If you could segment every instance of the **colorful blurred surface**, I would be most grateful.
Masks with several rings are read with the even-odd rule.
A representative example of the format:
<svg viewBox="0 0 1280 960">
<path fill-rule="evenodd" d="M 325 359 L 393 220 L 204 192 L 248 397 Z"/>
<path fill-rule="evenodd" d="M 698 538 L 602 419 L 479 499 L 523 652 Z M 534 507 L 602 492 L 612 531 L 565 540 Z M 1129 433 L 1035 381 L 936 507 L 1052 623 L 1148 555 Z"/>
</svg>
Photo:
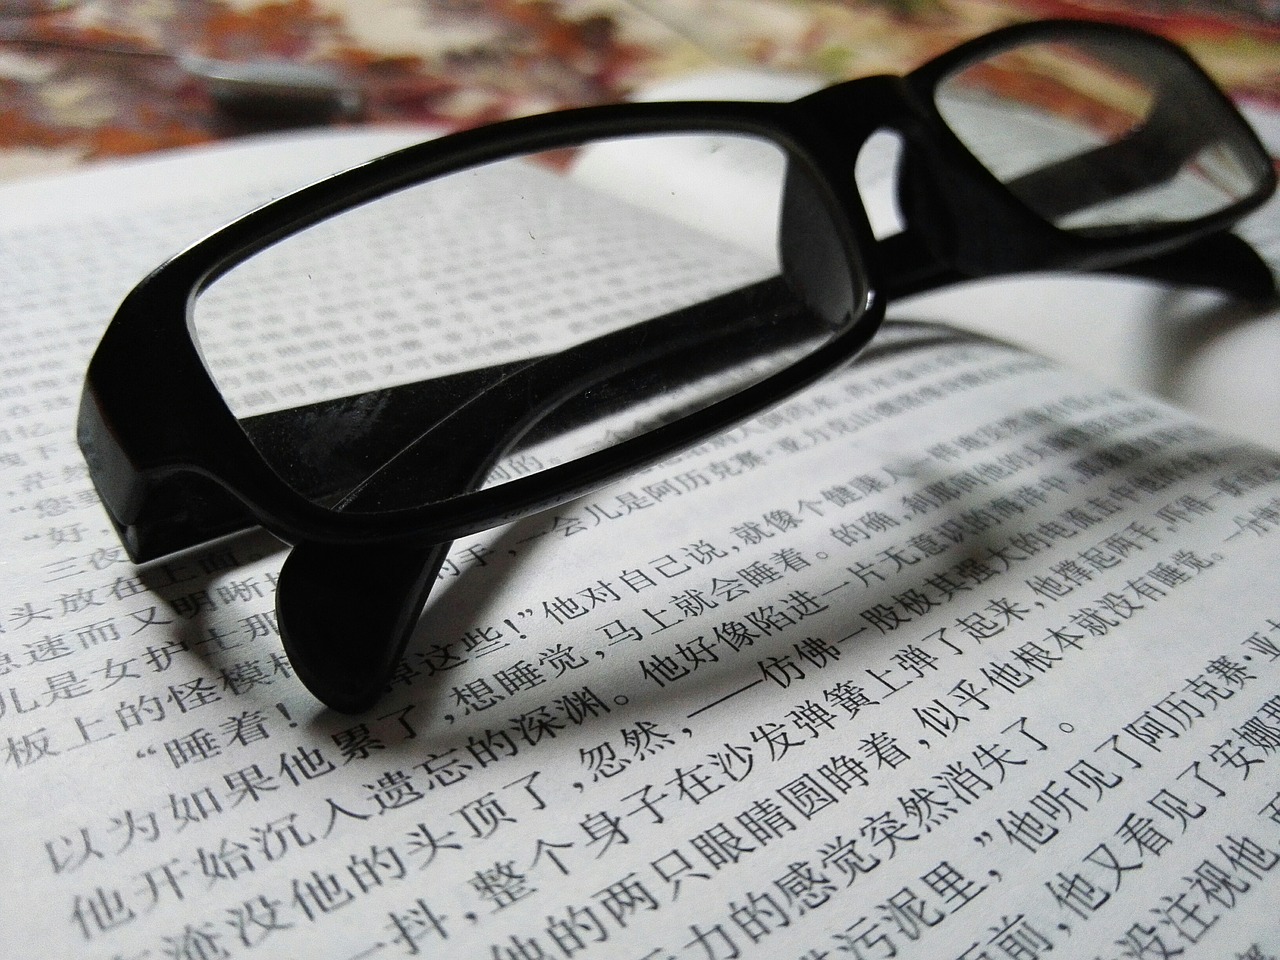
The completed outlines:
<svg viewBox="0 0 1280 960">
<path fill-rule="evenodd" d="M 0 0 L 0 180 L 51 173 L 99 158 L 139 153 L 284 127 L 320 123 L 424 122 L 451 128 L 561 107 L 615 101 L 648 84 L 715 67 L 756 66 L 812 73 L 834 80 L 887 71 L 902 72 L 965 39 L 1010 22 L 1059 16 L 1095 18 L 1144 27 L 1181 42 L 1237 98 L 1280 108 L 1280 0 L 32 0 Z M 261 70 L 293 95 L 245 98 L 235 78 L 218 78 L 236 67 Z M 346 99 L 297 95 L 318 79 Z"/>
</svg>

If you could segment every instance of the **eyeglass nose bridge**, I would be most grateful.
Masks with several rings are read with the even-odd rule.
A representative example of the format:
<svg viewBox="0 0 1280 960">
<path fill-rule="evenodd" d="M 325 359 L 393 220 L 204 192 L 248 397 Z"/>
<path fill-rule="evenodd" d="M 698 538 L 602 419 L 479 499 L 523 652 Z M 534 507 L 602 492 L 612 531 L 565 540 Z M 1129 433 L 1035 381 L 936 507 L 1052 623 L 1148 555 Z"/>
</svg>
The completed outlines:
<svg viewBox="0 0 1280 960">
<path fill-rule="evenodd" d="M 949 272 L 940 266 L 954 244 L 955 226 L 947 186 L 956 176 L 953 165 L 937 157 L 937 153 L 960 147 L 909 76 L 879 75 L 851 80 L 810 94 L 793 104 L 805 140 L 813 144 L 815 162 L 836 193 L 836 199 L 855 232 L 854 242 L 872 294 L 891 298 L 938 284 Z M 855 178 L 856 162 L 873 137 L 883 132 L 898 138 L 901 146 L 892 175 L 892 187 L 902 221 L 900 232 L 878 241 L 871 230 L 866 201 Z M 794 271 L 808 286 L 821 287 L 817 269 L 806 270 L 797 259 Z M 800 188 L 794 200 L 796 221 L 805 199 Z M 788 182 L 788 200 L 793 193 Z"/>
</svg>

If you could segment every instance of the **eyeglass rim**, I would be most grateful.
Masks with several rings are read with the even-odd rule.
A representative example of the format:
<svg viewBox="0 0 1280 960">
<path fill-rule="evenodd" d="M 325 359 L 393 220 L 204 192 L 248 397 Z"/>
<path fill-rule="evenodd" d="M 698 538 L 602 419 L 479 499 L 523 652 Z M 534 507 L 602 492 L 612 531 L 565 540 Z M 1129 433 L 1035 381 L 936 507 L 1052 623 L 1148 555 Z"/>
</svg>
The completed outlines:
<svg viewBox="0 0 1280 960">
<path fill-rule="evenodd" d="M 847 329 L 800 362 L 680 420 L 597 453 L 491 489 L 464 493 L 446 501 L 381 513 L 345 513 L 314 504 L 291 488 L 264 463 L 218 392 L 190 332 L 192 302 L 204 286 L 272 240 L 357 204 L 372 190 L 374 196 L 486 159 L 563 146 L 583 140 L 650 132 L 745 133 L 775 143 L 806 168 L 819 190 L 828 188 L 812 159 L 777 118 L 779 104 L 623 104 L 528 118 L 412 146 L 277 200 L 232 223 L 164 263 L 126 297 L 91 361 L 81 405 L 79 436 L 96 486 L 132 557 L 139 560 L 161 555 L 146 548 L 131 527 L 151 486 L 180 483 L 178 473 L 211 481 L 234 492 L 250 516 L 241 526 L 260 524 L 289 541 L 312 540 L 338 543 L 415 542 L 451 539 L 545 509 L 688 446 L 790 396 L 860 349 L 877 327 L 884 308 L 863 290 L 865 309 Z M 177 438 L 175 429 L 154 431 L 108 413 L 129 407 L 155 416 L 154 387 L 128 398 L 129 385 L 112 367 L 137 368 L 137 354 L 165 357 L 166 369 L 151 370 L 181 396 L 167 407 L 185 410 L 187 436 Z M 848 260 L 854 264 L 872 236 L 864 217 L 841 216 L 833 221 Z M 852 208 L 853 197 L 826 197 L 827 209 Z M 148 459 L 158 475 L 144 479 Z M 190 443 L 191 434 L 202 436 L 201 450 Z M 464 151 L 453 149 L 464 136 Z M 859 241 L 848 233 L 861 228 Z"/>
<path fill-rule="evenodd" d="M 127 519 L 156 486 L 176 482 L 184 471 L 220 486 L 244 505 L 245 525 L 261 524 L 287 540 L 361 544 L 455 539 L 556 505 L 690 445 L 786 398 L 857 353 L 871 338 L 883 318 L 885 301 L 876 280 L 875 243 L 851 177 L 843 184 L 833 175 L 842 146 L 860 133 L 859 147 L 876 121 L 875 110 L 845 131 L 825 131 L 818 125 L 827 100 L 857 84 L 870 93 L 877 81 L 911 91 L 912 109 L 904 114 L 899 102 L 895 118 L 945 163 L 963 171 L 1002 218 L 1020 225 L 1057 259 L 1091 265 L 1124 254 L 1140 256 L 1221 228 L 1264 201 L 1275 187 L 1275 171 L 1258 193 L 1202 220 L 1122 238 L 1092 238 L 1061 231 L 1027 208 L 988 172 L 949 130 L 931 99 L 936 84 L 964 63 L 1031 39 L 1099 35 L 1155 42 L 1193 68 L 1233 115 L 1236 108 L 1181 47 L 1145 32 L 1098 22 L 1057 20 L 1010 26 L 956 47 L 902 78 L 864 78 L 837 85 L 790 104 L 707 102 L 607 105 L 513 120 L 412 146 L 283 197 L 227 225 L 158 268 L 122 303 L 90 365 L 81 409 L 80 434 L 95 482 L 128 548 Z M 764 138 L 782 147 L 825 192 L 843 248 L 853 264 L 865 258 L 866 310 L 847 330 L 803 360 L 738 393 L 643 436 L 532 476 L 440 502 L 378 514 L 336 512 L 306 500 L 266 466 L 216 389 L 190 332 L 192 303 L 204 286 L 270 243 L 344 210 L 412 184 L 487 160 L 607 137 L 681 133 L 737 133 Z M 172 427 L 151 438 L 105 410 L 155 411 L 154 393 L 143 399 L 111 384 L 119 369 L 137 368 L 137 355 L 163 355 L 169 378 L 189 402 L 171 404 L 197 416 L 181 438 Z M 205 436 L 203 451 L 193 444 L 190 434 Z"/>
</svg>

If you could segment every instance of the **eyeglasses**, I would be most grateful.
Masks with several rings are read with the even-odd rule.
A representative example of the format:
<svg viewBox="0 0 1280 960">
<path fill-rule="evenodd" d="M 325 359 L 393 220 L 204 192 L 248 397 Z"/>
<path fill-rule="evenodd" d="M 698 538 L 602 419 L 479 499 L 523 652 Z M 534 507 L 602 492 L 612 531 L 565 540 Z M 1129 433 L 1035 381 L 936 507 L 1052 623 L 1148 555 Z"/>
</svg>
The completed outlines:
<svg viewBox="0 0 1280 960">
<path fill-rule="evenodd" d="M 143 562 L 258 524 L 294 545 L 278 577 L 277 614 L 284 647 L 300 679 L 327 705 L 353 713 L 371 706 L 385 688 L 453 540 L 551 507 L 690 445 L 785 398 L 852 358 L 876 333 L 889 299 L 969 278 L 1036 269 L 1117 270 L 1200 281 L 1257 297 L 1275 291 L 1270 273 L 1248 246 L 1224 231 L 1273 192 L 1276 172 L 1258 140 L 1224 95 L 1182 51 L 1162 39 L 1116 26 L 1060 21 L 1010 27 L 962 46 L 904 77 L 879 76 L 836 85 L 791 103 L 655 103 L 595 107 L 509 121 L 409 147 L 267 204 L 179 254 L 140 283 L 121 304 L 89 366 L 77 433 L 94 483 L 133 561 Z M 855 160 L 879 130 L 898 137 L 897 231 L 877 238 L 855 181 Z M 719 172 L 698 182 L 688 171 L 709 160 Z"/>
</svg>

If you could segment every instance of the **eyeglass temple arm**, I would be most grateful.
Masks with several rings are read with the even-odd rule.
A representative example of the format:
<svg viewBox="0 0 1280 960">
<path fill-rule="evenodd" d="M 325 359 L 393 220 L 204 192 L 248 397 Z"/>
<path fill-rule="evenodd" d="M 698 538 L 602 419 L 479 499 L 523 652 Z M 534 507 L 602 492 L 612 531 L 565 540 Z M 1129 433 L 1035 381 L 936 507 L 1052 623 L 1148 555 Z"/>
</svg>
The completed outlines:
<svg viewBox="0 0 1280 960">
<path fill-rule="evenodd" d="M 912 225 L 918 221 L 943 222 L 929 234 L 958 233 L 960 226 L 946 223 L 947 208 L 925 166 L 909 151 L 902 157 L 898 178 L 899 204 L 907 220 L 906 229 L 879 241 L 876 250 L 882 290 L 892 300 L 987 276 L 965 273 L 943 262 L 926 238 L 926 232 Z M 1118 274 L 1179 285 L 1201 286 L 1217 289 L 1252 303 L 1264 304 L 1276 299 L 1278 286 L 1268 264 L 1249 243 L 1224 229 L 1160 253 L 1085 271 Z M 1038 182 L 1035 202 L 1065 214 L 1124 192 L 1148 186 L 1151 178 L 1111 180 L 1104 197 L 1092 186 L 1073 196 L 1067 184 L 1085 178 L 1091 155 L 1064 160 L 1045 169 L 1053 172 Z M 1050 263 L 1045 269 L 1063 269 Z"/>
<path fill-rule="evenodd" d="M 1157 255 L 1085 272 L 1120 275 L 1184 286 L 1198 286 L 1218 290 L 1254 304 L 1265 305 L 1276 299 L 1278 291 L 1275 278 L 1268 264 L 1250 244 L 1233 233 L 1222 231 L 1201 237 L 1181 247 Z M 883 289 L 891 300 L 927 292 L 959 283 L 983 278 L 962 273 L 940 263 L 910 231 L 883 238 L 878 244 L 879 258 L 885 270 Z"/>
<path fill-rule="evenodd" d="M 1110 272 L 1172 284 L 1202 286 L 1220 290 L 1253 304 L 1264 305 L 1275 300 L 1278 294 L 1276 279 L 1267 261 L 1245 240 L 1233 233 L 1224 231 L 1205 236 L 1190 244 L 1151 258 L 1110 268 Z"/>
</svg>

